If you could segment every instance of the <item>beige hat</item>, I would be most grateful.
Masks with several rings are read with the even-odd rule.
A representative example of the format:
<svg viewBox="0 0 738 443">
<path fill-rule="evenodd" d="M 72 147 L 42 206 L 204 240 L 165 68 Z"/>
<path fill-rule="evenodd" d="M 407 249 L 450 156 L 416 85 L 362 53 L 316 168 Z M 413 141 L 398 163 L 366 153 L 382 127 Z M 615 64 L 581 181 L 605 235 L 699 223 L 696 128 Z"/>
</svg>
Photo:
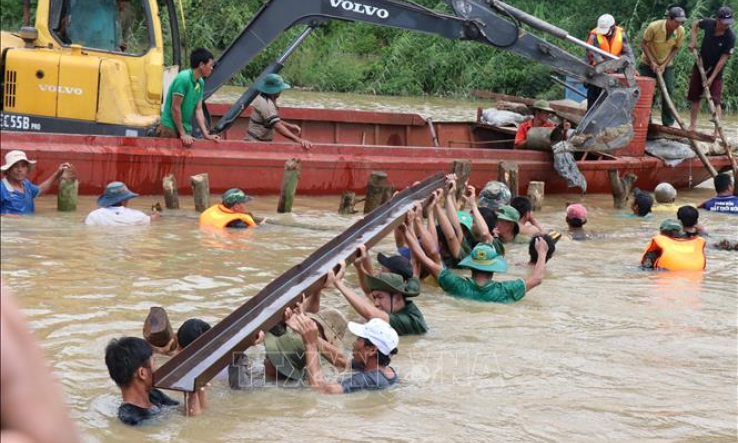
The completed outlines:
<svg viewBox="0 0 738 443">
<path fill-rule="evenodd" d="M 35 165 L 36 161 L 28 159 L 25 152 L 20 150 L 12 150 L 7 153 L 5 157 L 5 163 L 0 169 L 2 172 L 6 171 L 12 167 L 16 163 L 20 161 L 25 161 L 31 166 Z"/>
<path fill-rule="evenodd" d="M 340 347 L 347 328 L 347 320 L 341 312 L 334 308 L 325 308 L 316 313 L 307 313 L 306 315 L 320 325 L 327 341 L 334 346 Z"/>
</svg>

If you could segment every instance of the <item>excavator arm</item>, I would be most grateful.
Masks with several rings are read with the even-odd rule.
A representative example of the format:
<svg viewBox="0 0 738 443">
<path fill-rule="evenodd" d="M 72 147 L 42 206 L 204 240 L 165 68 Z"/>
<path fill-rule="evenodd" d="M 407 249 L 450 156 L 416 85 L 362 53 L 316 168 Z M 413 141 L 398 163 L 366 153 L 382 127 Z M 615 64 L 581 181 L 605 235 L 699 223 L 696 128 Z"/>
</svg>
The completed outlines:
<svg viewBox="0 0 738 443">
<path fill-rule="evenodd" d="M 264 4 L 241 33 L 217 60 L 212 74 L 206 81 L 204 94 L 206 99 L 251 61 L 262 50 L 289 28 L 305 24 L 307 28 L 279 58 L 267 67 L 256 81 L 220 120 L 213 129 L 217 132 L 225 131 L 258 94 L 254 85 L 265 75 L 280 71 L 288 57 L 316 26 L 327 21 L 334 20 L 369 23 L 438 35 L 451 39 L 474 41 L 509 51 L 547 65 L 560 72 L 602 88 L 605 92 L 585 116 L 577 129 L 580 149 L 611 149 L 625 146 L 632 136 L 631 112 L 639 94 L 633 78 L 633 70 L 626 58 L 617 59 L 606 53 L 610 60 L 596 67 L 528 32 L 520 26 L 521 22 L 541 31 L 598 52 L 603 51 L 572 38 L 564 31 L 501 2 L 493 0 L 448 0 L 456 15 L 444 14 L 412 3 L 393 0 L 270 0 Z M 621 68 L 626 70 L 627 85 L 605 72 Z"/>
</svg>

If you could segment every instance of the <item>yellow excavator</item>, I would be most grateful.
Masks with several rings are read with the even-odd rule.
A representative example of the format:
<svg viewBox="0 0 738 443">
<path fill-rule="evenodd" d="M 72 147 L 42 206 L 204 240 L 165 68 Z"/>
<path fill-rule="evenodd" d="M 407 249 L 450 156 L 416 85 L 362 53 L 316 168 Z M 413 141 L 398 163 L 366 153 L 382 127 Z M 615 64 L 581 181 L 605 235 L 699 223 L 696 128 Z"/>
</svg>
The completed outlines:
<svg viewBox="0 0 738 443">
<path fill-rule="evenodd" d="M 149 135 L 159 119 L 168 84 L 181 66 L 181 42 L 179 29 L 182 7 L 176 0 L 142 0 L 38 0 L 35 27 L 24 27 L 18 33 L 2 32 L 2 72 L 0 126 L 3 130 L 61 133 L 138 136 Z M 635 84 L 632 60 L 618 58 L 571 36 L 565 31 L 497 0 L 447 0 L 452 13 L 442 13 L 408 1 L 388 0 L 270 0 L 265 2 L 234 42 L 217 58 L 213 72 L 205 84 L 205 99 L 209 97 L 290 27 L 305 26 L 304 30 L 256 80 L 282 69 L 286 60 L 317 26 L 331 20 L 368 23 L 439 35 L 451 39 L 473 41 L 509 51 L 547 65 L 558 71 L 599 87 L 605 91 L 579 124 L 576 131 L 587 148 L 609 149 L 625 146 L 632 136 L 631 113 L 640 92 Z M 601 54 L 607 61 L 594 66 L 523 29 L 522 24 Z M 224 132 L 257 94 L 253 85 L 212 128 L 214 132 Z M 625 72 L 625 83 L 608 73 L 618 70 Z"/>
<path fill-rule="evenodd" d="M 156 0 L 40 0 L 37 7 L 35 27 L 24 27 L 18 33 L 2 32 L 2 112 L 0 126 L 5 130 L 111 135 L 141 136 L 159 120 L 166 82 L 178 73 L 181 56 L 177 10 L 172 0 L 167 0 L 165 11 L 160 11 Z M 170 41 L 172 66 L 165 66 L 165 35 Z M 165 33 L 162 29 L 162 18 L 165 14 L 170 27 Z"/>
</svg>

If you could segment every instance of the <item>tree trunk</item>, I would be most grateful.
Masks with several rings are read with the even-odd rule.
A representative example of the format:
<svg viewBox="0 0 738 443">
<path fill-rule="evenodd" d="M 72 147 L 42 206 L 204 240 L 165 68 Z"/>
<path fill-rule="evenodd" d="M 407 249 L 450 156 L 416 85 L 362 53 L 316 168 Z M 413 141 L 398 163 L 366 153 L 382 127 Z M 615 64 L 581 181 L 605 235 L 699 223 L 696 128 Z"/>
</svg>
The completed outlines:
<svg viewBox="0 0 738 443">
<path fill-rule="evenodd" d="M 532 207 L 535 212 L 541 209 L 543 205 L 545 194 L 545 182 L 539 181 L 530 181 L 528 185 L 528 189 L 527 194 L 531 202 Z"/>
<path fill-rule="evenodd" d="M 164 192 L 165 205 L 167 209 L 179 209 L 180 207 L 178 196 L 178 187 L 176 179 L 172 172 L 163 178 L 162 184 Z"/>
<path fill-rule="evenodd" d="M 205 211 L 210 205 L 210 200 L 209 177 L 207 173 L 200 174 L 190 177 L 190 184 L 192 185 L 195 208 L 199 213 Z"/>
<path fill-rule="evenodd" d="M 508 186 L 511 193 L 511 197 L 514 197 L 518 195 L 518 167 L 517 163 L 504 161 L 500 161 L 498 168 L 498 180 Z"/>
<path fill-rule="evenodd" d="M 623 178 L 619 178 L 619 171 L 615 169 L 608 169 L 608 176 L 613 197 L 613 202 L 614 208 L 619 209 L 627 208 L 627 200 L 632 190 L 634 184 L 637 179 L 637 176 L 631 173 L 626 174 Z"/>
<path fill-rule="evenodd" d="M 279 213 L 291 213 L 296 191 L 301 173 L 301 165 L 300 160 L 296 158 L 292 158 L 285 163 L 283 181 L 277 211 Z"/>
<path fill-rule="evenodd" d="M 388 193 L 389 187 L 387 180 L 387 174 L 381 170 L 372 172 L 367 185 L 367 192 L 364 207 L 364 215 L 369 213 L 389 199 Z"/>
</svg>

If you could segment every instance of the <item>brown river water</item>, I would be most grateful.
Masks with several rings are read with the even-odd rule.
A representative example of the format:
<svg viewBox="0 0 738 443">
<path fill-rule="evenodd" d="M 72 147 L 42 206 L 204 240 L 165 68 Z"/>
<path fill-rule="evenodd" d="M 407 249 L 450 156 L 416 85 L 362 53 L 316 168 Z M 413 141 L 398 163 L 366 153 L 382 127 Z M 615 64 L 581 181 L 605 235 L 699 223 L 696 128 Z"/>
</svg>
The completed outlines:
<svg viewBox="0 0 738 443">
<path fill-rule="evenodd" d="M 232 392 L 223 380 L 214 380 L 209 391 L 210 407 L 200 417 L 186 418 L 177 410 L 146 426 L 132 429 L 116 420 L 119 392 L 108 376 L 103 359 L 104 347 L 112 337 L 139 335 L 150 306 L 165 306 L 176 329 L 187 318 L 200 317 L 214 324 L 279 275 L 361 217 L 335 215 L 339 197 L 298 197 L 292 214 L 276 214 L 277 197 L 258 198 L 250 204 L 255 213 L 271 217 L 271 223 L 254 230 L 216 234 L 199 230 L 191 198 L 182 196 L 183 210 L 168 213 L 151 227 L 110 229 L 86 227 L 80 221 L 94 206 L 94 197 L 82 197 L 77 213 L 57 213 L 52 195 L 39 198 L 36 217 L 2 219 L 2 278 L 12 288 L 67 395 L 70 411 L 86 442 L 118 442 L 347 441 L 438 442 L 499 441 L 536 442 L 736 442 L 736 418 L 738 254 L 707 248 L 708 266 L 704 274 L 655 273 L 638 270 L 639 256 L 665 214 L 646 219 L 630 219 L 612 209 L 609 195 L 587 195 L 584 200 L 590 211 L 588 227 L 598 237 L 588 242 L 560 241 L 542 285 L 514 305 L 487 304 L 454 299 L 426 284 L 418 301 L 431 331 L 423 337 L 403 337 L 393 364 L 402 381 L 389 391 L 328 396 L 303 388 L 282 388 L 256 380 L 254 389 Z M 701 213 L 701 222 L 711 233 L 710 245 L 723 238 L 737 239 L 736 217 Z M 548 196 L 539 218 L 546 227 L 563 229 L 565 204 L 579 196 Z M 509 278 L 527 275 L 527 244 L 514 244 L 508 248 Z M 323 294 L 323 304 L 338 308 L 354 321 L 359 319 L 340 294 L 330 289 Z M 679 202 L 694 203 L 710 196 L 708 188 L 680 192 Z M 130 206 L 144 210 L 162 197 L 140 197 Z M 371 252 L 392 253 L 394 245 L 389 237 Z M 348 334 L 343 343 L 348 353 L 352 338 Z M 357 287 L 353 270 L 346 281 Z M 255 347 L 248 352 L 257 357 L 263 352 Z"/>
<path fill-rule="evenodd" d="M 190 197 L 183 197 L 184 210 L 168 213 L 151 227 L 115 229 L 85 227 L 80 221 L 94 206 L 94 197 L 81 197 L 78 213 L 56 213 L 54 196 L 39 198 L 37 216 L 20 219 L 1 218 L 1 277 L 12 288 L 67 395 L 70 411 L 86 442 L 378 441 L 661 442 L 736 442 L 736 421 L 738 254 L 707 248 L 708 269 L 698 276 L 640 271 L 639 256 L 665 214 L 642 220 L 623 218 L 623 212 L 612 210 L 610 196 L 587 195 L 584 201 L 590 211 L 588 228 L 599 236 L 590 242 L 560 242 L 543 284 L 515 305 L 486 304 L 452 299 L 437 288 L 426 284 L 418 301 L 431 330 L 423 337 L 403 337 L 393 364 L 402 382 L 387 392 L 324 396 L 303 388 L 281 388 L 256 379 L 254 389 L 232 392 L 223 380 L 214 380 L 209 391 L 210 408 L 200 417 L 187 418 L 172 410 L 165 418 L 140 428 L 129 428 L 115 419 L 120 397 L 103 364 L 104 347 L 112 337 L 139 335 L 150 306 L 165 306 L 176 329 L 186 318 L 199 317 L 215 324 L 288 268 L 294 266 L 361 216 L 337 216 L 338 197 L 298 197 L 292 214 L 276 215 L 277 197 L 257 198 L 250 206 L 258 214 L 269 216 L 272 223 L 254 230 L 219 234 L 200 232 Z M 487 106 L 484 101 L 350 95 L 289 91 L 281 100 L 282 105 L 414 112 L 440 120 L 474 119 L 476 106 Z M 564 205 L 580 196 L 549 196 L 538 217 L 546 227 L 564 229 Z M 736 218 L 702 213 L 701 221 L 711 233 L 710 245 L 724 238 L 737 239 Z M 511 277 L 526 276 L 527 246 L 522 244 L 510 246 Z M 336 307 L 353 320 L 359 319 L 339 293 L 329 290 L 323 296 L 323 304 Z M 679 202 L 694 203 L 712 195 L 710 188 L 680 191 Z M 131 207 L 146 209 L 162 197 L 144 197 L 134 200 Z M 373 252 L 393 252 L 392 239 L 386 239 Z M 218 97 L 231 102 L 240 91 L 232 88 Z M 257 359 L 263 351 L 255 347 L 248 352 Z M 353 272 L 346 279 L 357 287 Z M 343 342 L 349 353 L 351 336 Z"/>
</svg>

